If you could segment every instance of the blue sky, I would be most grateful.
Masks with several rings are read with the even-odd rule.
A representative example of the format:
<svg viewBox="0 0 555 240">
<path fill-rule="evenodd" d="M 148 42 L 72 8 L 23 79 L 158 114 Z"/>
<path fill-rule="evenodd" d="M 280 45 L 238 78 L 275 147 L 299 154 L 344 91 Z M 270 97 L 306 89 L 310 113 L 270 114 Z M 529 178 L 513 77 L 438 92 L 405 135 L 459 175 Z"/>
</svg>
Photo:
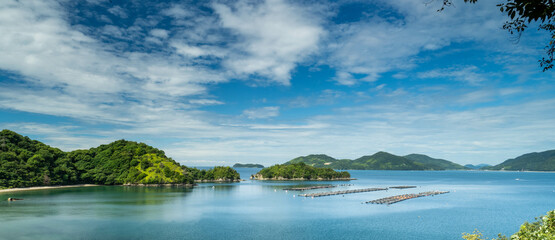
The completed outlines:
<svg viewBox="0 0 555 240">
<path fill-rule="evenodd" d="M 542 72 L 537 61 L 542 56 L 546 35 L 531 28 L 517 40 L 502 29 L 505 18 L 496 6 L 497 1 L 481 1 L 474 5 L 455 1 L 455 5 L 437 13 L 442 1 L 415 0 L 384 1 L 292 1 L 278 0 L 256 1 L 137 1 L 103 0 L 63 1 L 0 1 L 0 128 L 13 130 L 65 150 L 95 147 L 122 138 L 146 143 L 164 150 L 167 155 L 184 164 L 193 166 L 230 165 L 237 162 L 270 164 L 281 163 L 301 155 L 321 153 L 338 158 L 356 158 L 383 150 L 400 155 L 420 153 L 461 163 L 497 163 L 525 153 L 553 149 L 555 145 L 555 76 L 553 72 Z"/>
</svg>

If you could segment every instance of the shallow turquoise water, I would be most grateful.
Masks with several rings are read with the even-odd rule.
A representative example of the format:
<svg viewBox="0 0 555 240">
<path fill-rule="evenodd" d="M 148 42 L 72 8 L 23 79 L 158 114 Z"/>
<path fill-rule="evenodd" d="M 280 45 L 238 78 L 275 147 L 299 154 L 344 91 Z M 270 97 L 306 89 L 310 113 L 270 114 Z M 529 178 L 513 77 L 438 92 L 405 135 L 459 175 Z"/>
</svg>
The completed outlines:
<svg viewBox="0 0 555 240">
<path fill-rule="evenodd" d="M 471 232 L 477 228 L 490 238 L 498 233 L 513 234 L 524 221 L 533 221 L 535 217 L 555 208 L 555 173 L 516 172 L 442 171 L 349 171 L 356 180 L 348 182 L 265 182 L 248 180 L 240 183 L 220 184 L 202 184 L 193 188 L 171 187 L 166 188 L 109 186 L 32 191 L 13 193 L 0 193 L 0 199 L 15 197 L 26 199 L 18 202 L 0 201 L 0 239 L 428 239 L 461 239 L 461 232 Z M 413 189 L 380 191 L 316 198 L 294 197 L 299 192 L 283 191 L 286 187 L 316 184 L 347 184 L 355 185 L 304 192 L 314 192 L 373 187 L 385 187 L 399 185 L 414 185 L 419 187 Z M 366 204 L 362 202 L 393 195 L 422 192 L 430 190 L 441 190 L 452 191 L 447 194 L 409 200 L 388 206 Z M 242 177 L 246 178 L 260 169 L 238 169 Z"/>
</svg>

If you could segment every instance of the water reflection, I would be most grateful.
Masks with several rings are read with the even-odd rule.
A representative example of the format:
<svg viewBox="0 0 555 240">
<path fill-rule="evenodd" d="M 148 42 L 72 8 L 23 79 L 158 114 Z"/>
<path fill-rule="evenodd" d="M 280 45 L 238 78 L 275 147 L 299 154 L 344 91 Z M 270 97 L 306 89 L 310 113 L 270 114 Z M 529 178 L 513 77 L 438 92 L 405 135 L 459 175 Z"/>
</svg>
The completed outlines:
<svg viewBox="0 0 555 240">
<path fill-rule="evenodd" d="M 253 239 L 336 239 L 422 239 L 433 240 L 458 238 L 462 232 L 469 232 L 478 227 L 491 238 L 500 232 L 505 234 L 514 233 L 525 219 L 530 221 L 555 206 L 555 174 L 480 172 L 447 172 L 353 171 L 352 176 L 360 180 L 347 182 L 341 181 L 322 182 L 276 181 L 259 181 L 249 180 L 238 183 L 203 183 L 193 188 L 171 187 L 133 187 L 111 186 L 50 190 L 1 194 L 1 198 L 20 197 L 26 200 L 17 202 L 0 201 L 0 238 L 47 239 Z M 287 188 L 343 184 L 355 184 L 351 186 L 338 186 L 334 188 L 310 190 L 301 193 L 373 187 L 387 187 L 399 185 L 414 185 L 418 188 L 352 194 L 317 198 L 307 198 L 294 196 L 302 192 L 283 190 Z M 409 200 L 389 206 L 361 204 L 361 202 L 399 194 L 420 192 L 429 190 L 448 190 L 452 193 L 432 197 Z M 515 181 L 516 177 L 527 181 Z"/>
<path fill-rule="evenodd" d="M 116 217 L 125 217 L 129 216 L 144 217 L 154 216 L 166 211 L 165 206 L 182 203 L 193 190 L 189 187 L 174 186 L 168 187 L 149 187 L 127 186 L 100 186 L 96 187 L 86 187 L 29 191 L 7 193 L 0 195 L 1 198 L 13 197 L 25 199 L 17 202 L 0 201 L 0 216 L 4 220 L 13 220 L 21 218 L 26 218 L 30 216 L 37 217 L 42 217 L 55 215 L 60 216 L 70 216 L 74 215 L 81 216 L 109 218 Z"/>
</svg>

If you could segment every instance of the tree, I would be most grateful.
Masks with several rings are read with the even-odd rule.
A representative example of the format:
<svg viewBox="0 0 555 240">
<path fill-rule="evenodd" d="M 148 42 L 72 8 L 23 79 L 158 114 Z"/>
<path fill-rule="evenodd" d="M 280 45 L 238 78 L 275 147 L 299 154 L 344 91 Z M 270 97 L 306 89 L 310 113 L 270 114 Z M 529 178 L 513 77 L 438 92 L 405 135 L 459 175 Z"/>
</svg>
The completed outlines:
<svg viewBox="0 0 555 240">
<path fill-rule="evenodd" d="M 510 239 L 515 240 L 551 240 L 555 239 L 555 210 L 550 211 L 546 213 L 548 214 L 535 219 L 538 221 L 530 223 L 526 222 L 520 227 L 519 231 L 508 238 L 501 234 L 499 234 L 497 240 L 506 240 Z M 468 240 L 485 240 L 488 238 L 483 238 L 483 235 L 479 231 L 475 230 L 472 234 L 467 233 L 463 233 L 462 238 Z"/>
<path fill-rule="evenodd" d="M 523 31 L 527 29 L 531 23 L 539 23 L 537 30 L 546 31 L 550 34 L 547 45 L 545 46 L 546 54 L 539 62 L 544 72 L 554 67 L 555 59 L 555 21 L 554 17 L 555 13 L 555 0 L 503 0 L 507 2 L 496 5 L 500 8 L 501 12 L 506 13 L 510 20 L 506 21 L 502 28 L 506 30 L 511 34 L 521 35 Z M 453 0 L 443 0 L 443 6 L 437 11 L 443 11 L 447 7 L 451 6 Z M 462 0 L 466 3 L 475 3 L 479 0 Z"/>
</svg>

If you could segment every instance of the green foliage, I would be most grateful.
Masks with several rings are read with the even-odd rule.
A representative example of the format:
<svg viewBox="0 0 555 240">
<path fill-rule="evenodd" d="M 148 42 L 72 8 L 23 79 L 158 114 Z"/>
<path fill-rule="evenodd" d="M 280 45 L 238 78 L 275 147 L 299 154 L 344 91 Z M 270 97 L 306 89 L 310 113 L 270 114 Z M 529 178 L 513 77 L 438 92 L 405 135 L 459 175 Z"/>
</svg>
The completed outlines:
<svg viewBox="0 0 555 240">
<path fill-rule="evenodd" d="M 536 171 L 555 171 L 555 150 L 546 151 L 537 153 L 531 153 L 525 154 L 514 159 L 507 160 L 502 163 L 495 166 L 486 167 L 482 169 L 495 170 L 510 170 L 517 171 L 521 170 Z"/>
<path fill-rule="evenodd" d="M 497 240 L 509 240 L 507 239 L 516 240 L 555 240 L 555 210 L 552 210 L 546 213 L 548 214 L 535 219 L 538 221 L 530 223 L 526 222 L 520 227 L 519 231 L 508 238 L 506 236 L 499 234 Z M 486 240 L 480 232 L 476 230 L 471 234 L 467 233 L 463 233 L 462 239 L 473 240 Z"/>
<path fill-rule="evenodd" d="M 261 170 L 257 174 L 264 178 L 273 179 L 295 179 L 318 180 L 331 180 L 341 178 L 350 178 L 350 174 L 347 172 L 337 172 L 330 168 L 319 168 L 307 165 L 303 162 L 291 164 L 275 165 Z"/>
<path fill-rule="evenodd" d="M 243 164 L 237 163 L 233 165 L 233 168 L 264 168 L 264 166 L 260 164 Z"/>
<path fill-rule="evenodd" d="M 68 168 L 62 164 L 57 169 L 57 160 L 66 154 L 59 149 L 48 146 L 40 142 L 22 136 L 14 132 L 7 130 L 0 131 L 0 187 L 10 188 L 43 185 L 49 185 L 62 184 L 64 177 L 68 178 L 71 176 L 66 176 L 62 168 Z"/>
<path fill-rule="evenodd" d="M 239 173 L 230 167 L 221 166 L 217 166 L 211 169 L 207 170 L 200 170 L 195 168 L 191 168 L 183 166 L 183 169 L 186 174 L 196 180 L 205 181 L 234 181 L 240 179 Z"/>
<path fill-rule="evenodd" d="M 313 154 L 311 155 L 298 157 L 289 161 L 284 164 L 289 164 L 300 163 L 300 162 L 316 167 L 326 167 L 338 161 L 338 160 L 332 157 L 328 156 L 324 154 Z"/>
<path fill-rule="evenodd" d="M 2 130 L 0 134 L 0 188 L 28 187 L 33 186 L 79 184 L 86 183 L 111 185 L 118 184 L 192 184 L 197 179 L 239 179 L 239 174 L 234 170 L 228 167 L 217 167 L 199 174 L 190 174 L 190 172 L 202 172 L 197 169 L 189 168 L 182 166 L 170 158 L 166 157 L 164 152 L 143 143 L 121 140 L 87 150 L 78 150 L 67 153 L 34 140 L 29 139 L 9 130 Z"/>
<path fill-rule="evenodd" d="M 537 222 L 529 223 L 527 222 L 522 225 L 521 226 L 518 232 L 511 236 L 511 239 L 520 239 L 525 240 L 529 239 L 548 240 L 555 240 L 555 210 L 552 210 L 545 215 L 538 218 L 536 218 Z"/>
<path fill-rule="evenodd" d="M 554 63 L 555 47 L 555 19 L 553 18 L 555 14 L 555 2 L 552 0 L 536 0 L 532 1 L 528 0 L 508 0 L 507 3 L 502 4 L 498 4 L 502 13 L 503 11 L 511 19 L 504 24 L 503 28 L 513 34 L 515 33 L 520 34 L 526 29 L 531 22 L 535 22 L 539 23 L 538 29 L 549 32 L 550 36 L 548 43 L 545 47 L 547 58 L 543 57 L 539 62 L 544 71 L 551 69 Z"/>
</svg>

